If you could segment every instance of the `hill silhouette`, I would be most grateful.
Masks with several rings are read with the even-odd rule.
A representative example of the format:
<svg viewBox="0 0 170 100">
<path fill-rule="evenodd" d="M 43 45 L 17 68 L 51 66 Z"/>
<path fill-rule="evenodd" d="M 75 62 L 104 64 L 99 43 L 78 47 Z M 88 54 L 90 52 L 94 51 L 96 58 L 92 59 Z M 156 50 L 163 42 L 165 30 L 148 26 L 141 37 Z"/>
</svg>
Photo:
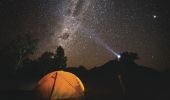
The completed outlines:
<svg viewBox="0 0 170 100">
<path fill-rule="evenodd" d="M 135 63 L 121 63 L 116 60 L 112 60 L 99 67 L 96 67 L 90 70 L 85 69 L 83 66 L 76 68 L 68 68 L 64 70 L 71 72 L 75 74 L 81 79 L 84 84 L 85 88 L 85 95 L 83 99 L 84 100 L 99 100 L 106 99 L 113 100 L 111 99 L 122 100 L 169 100 L 170 87 L 168 83 L 168 79 L 164 77 L 166 75 L 165 74 L 149 68 L 142 66 L 138 65 Z M 24 100 L 38 100 L 36 99 L 35 98 L 35 93 L 31 90 L 29 91 L 11 91 L 3 92 L 1 95 L 7 99 L 3 99 L 5 100 L 10 100 L 11 98 L 15 98 L 18 100 L 20 100 L 24 98 Z M 119 77 L 118 78 L 119 74 L 122 74 L 124 87 L 122 88 Z M 125 90 L 122 89 L 124 88 Z"/>
<path fill-rule="evenodd" d="M 169 98 L 169 93 L 170 87 L 167 83 L 169 82 L 167 78 L 165 80 L 165 74 L 152 69 L 148 68 L 144 66 L 138 65 L 135 63 L 121 63 L 115 60 L 112 60 L 99 67 L 96 67 L 90 70 L 86 70 L 82 68 L 70 68 L 66 70 L 69 71 L 79 76 L 82 81 L 84 82 L 86 89 L 86 96 L 87 100 L 92 99 L 96 99 L 100 100 L 104 99 L 129 100 L 162 100 L 163 97 L 165 99 L 163 100 L 168 100 Z M 123 83 L 121 83 L 119 78 L 119 74 L 122 74 L 122 77 Z M 125 85 L 122 88 L 121 84 Z"/>
<path fill-rule="evenodd" d="M 169 75 L 170 77 L 169 71 L 163 72 L 159 72 L 153 69 L 148 68 L 148 67 L 136 64 L 135 61 L 138 57 L 137 54 L 129 52 L 125 52 L 121 54 L 121 58 L 113 60 L 107 62 L 101 66 L 95 67 L 89 70 L 88 70 L 83 66 L 77 67 L 69 67 L 62 69 L 58 69 L 54 67 L 50 68 L 52 69 L 47 69 L 48 66 L 52 66 L 54 63 L 52 57 L 55 54 L 47 53 L 45 54 L 48 56 L 43 57 L 43 60 L 41 59 L 35 61 L 29 60 L 31 59 L 26 59 L 23 63 L 24 68 L 23 68 L 19 70 L 17 75 L 11 78 L 7 79 L 2 79 L 0 84 L 5 88 L 0 90 L 1 94 L 0 93 L 0 98 L 3 98 L 3 100 L 38 100 L 35 93 L 34 89 L 38 81 L 46 74 L 54 70 L 64 70 L 73 73 L 79 77 L 82 81 L 85 87 L 85 94 L 82 100 L 104 100 L 102 99 L 111 100 L 169 100 L 170 98 L 170 82 Z M 41 67 L 43 64 L 43 68 Z"/>
</svg>

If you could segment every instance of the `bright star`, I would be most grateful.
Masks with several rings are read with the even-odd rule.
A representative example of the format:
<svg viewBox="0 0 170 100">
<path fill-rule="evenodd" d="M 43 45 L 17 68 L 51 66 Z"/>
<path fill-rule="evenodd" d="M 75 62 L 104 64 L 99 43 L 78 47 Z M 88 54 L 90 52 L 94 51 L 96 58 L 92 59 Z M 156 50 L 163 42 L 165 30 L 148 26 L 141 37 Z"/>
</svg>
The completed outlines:
<svg viewBox="0 0 170 100">
<path fill-rule="evenodd" d="M 117 55 L 117 58 L 120 59 L 121 57 L 121 55 Z"/>
<path fill-rule="evenodd" d="M 155 20 L 158 16 L 156 15 L 152 15 Z"/>
</svg>

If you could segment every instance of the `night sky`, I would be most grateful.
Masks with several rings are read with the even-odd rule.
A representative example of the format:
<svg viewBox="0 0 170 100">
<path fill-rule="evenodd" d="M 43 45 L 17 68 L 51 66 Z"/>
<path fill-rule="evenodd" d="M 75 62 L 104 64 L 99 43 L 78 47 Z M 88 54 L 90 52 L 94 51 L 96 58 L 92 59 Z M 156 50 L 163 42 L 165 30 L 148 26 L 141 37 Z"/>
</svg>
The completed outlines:
<svg viewBox="0 0 170 100">
<path fill-rule="evenodd" d="M 170 24 L 170 3 L 168 3 L 168 0 L 0 0 L 0 48 L 2 48 L 13 40 L 20 35 L 29 33 L 39 39 L 38 49 L 33 56 L 33 58 L 39 57 L 43 52 L 48 51 L 54 52 L 59 45 L 63 46 L 65 50 L 66 55 L 68 58 L 68 66 L 76 66 L 83 65 L 87 67 L 85 68 L 90 68 L 104 64 L 106 62 L 115 58 L 113 51 L 118 53 L 124 51 L 137 52 L 140 58 L 137 62 L 142 65 L 148 66 L 148 67 L 156 69 L 161 69 L 170 68 Z"/>
</svg>

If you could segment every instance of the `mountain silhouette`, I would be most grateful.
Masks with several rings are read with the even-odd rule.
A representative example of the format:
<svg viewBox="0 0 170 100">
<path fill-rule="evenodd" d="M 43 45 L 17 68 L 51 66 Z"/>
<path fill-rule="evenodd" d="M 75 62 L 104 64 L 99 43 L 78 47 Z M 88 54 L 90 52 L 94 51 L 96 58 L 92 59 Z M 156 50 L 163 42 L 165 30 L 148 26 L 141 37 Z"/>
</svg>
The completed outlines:
<svg viewBox="0 0 170 100">
<path fill-rule="evenodd" d="M 87 100 L 92 99 L 96 99 L 100 100 L 104 99 L 129 100 L 162 100 L 162 98 L 169 98 L 169 92 L 165 92 L 170 90 L 170 86 L 167 84 L 168 85 L 163 84 L 168 82 L 168 80 L 163 78 L 164 74 L 153 69 L 140 65 L 139 65 L 134 62 L 120 62 L 116 60 L 112 60 L 99 67 L 92 68 L 91 70 L 87 70 L 84 68 L 70 68 L 66 71 L 69 71 L 79 76 L 80 78 L 83 82 L 86 88 L 86 95 L 85 97 Z M 121 80 L 120 77 L 119 77 L 121 74 Z"/>
<path fill-rule="evenodd" d="M 76 75 L 80 78 L 83 83 L 85 87 L 85 94 L 82 100 L 104 100 L 102 99 L 111 100 L 169 100 L 170 98 L 170 88 L 168 76 L 168 72 L 165 73 L 156 71 L 156 70 L 140 65 L 137 64 L 133 61 L 122 61 L 115 59 L 117 60 L 112 60 L 107 62 L 101 66 L 95 67 L 89 70 L 82 66 L 75 68 L 77 67 L 68 67 L 64 70 L 72 73 Z M 34 90 L 24 91 L 20 91 L 16 90 L 18 91 L 10 91 L 2 92 L 1 97 L 3 98 L 7 98 L 4 100 L 9 100 L 15 98 L 18 100 L 38 100 L 35 95 L 35 94 Z M 44 77 L 42 75 L 38 77 L 33 74 L 31 75 L 30 74 L 29 80 L 35 80 L 36 76 L 38 81 L 41 77 Z M 32 68 L 30 71 L 26 70 L 33 73 L 33 69 Z M 22 84 L 28 84 L 23 82 Z M 25 79 L 23 78 L 22 82 Z M 22 78 L 18 79 L 21 80 Z"/>
</svg>

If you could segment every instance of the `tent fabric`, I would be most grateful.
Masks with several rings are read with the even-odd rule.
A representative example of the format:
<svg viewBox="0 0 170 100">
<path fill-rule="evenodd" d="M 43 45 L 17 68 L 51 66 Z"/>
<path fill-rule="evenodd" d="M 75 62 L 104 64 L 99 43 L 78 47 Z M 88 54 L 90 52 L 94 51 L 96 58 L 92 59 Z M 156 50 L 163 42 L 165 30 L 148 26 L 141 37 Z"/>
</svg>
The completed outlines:
<svg viewBox="0 0 170 100">
<path fill-rule="evenodd" d="M 37 87 L 38 93 L 43 99 L 48 100 L 53 100 L 64 99 L 68 99 L 82 97 L 84 93 L 84 87 L 80 79 L 75 75 L 69 72 L 61 71 L 56 71 L 52 72 L 44 76 L 38 83 Z"/>
</svg>

